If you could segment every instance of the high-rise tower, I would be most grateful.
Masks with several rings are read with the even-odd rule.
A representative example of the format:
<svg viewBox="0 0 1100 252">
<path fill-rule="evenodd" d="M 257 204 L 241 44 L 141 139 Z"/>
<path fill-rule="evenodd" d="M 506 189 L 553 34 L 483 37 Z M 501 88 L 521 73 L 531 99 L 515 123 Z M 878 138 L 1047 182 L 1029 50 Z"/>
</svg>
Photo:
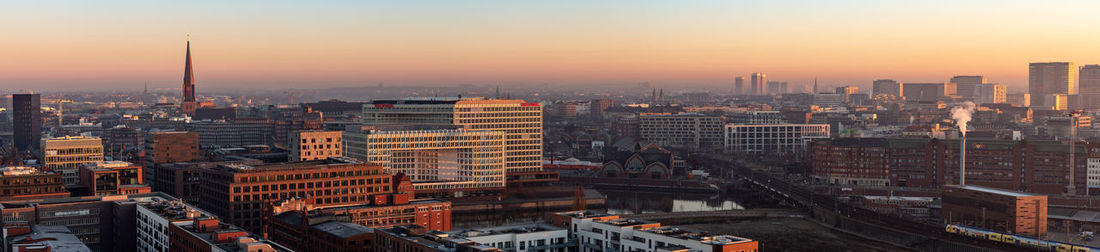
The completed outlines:
<svg viewBox="0 0 1100 252">
<path fill-rule="evenodd" d="M 1072 62 L 1050 62 L 1046 63 L 1029 63 L 1029 92 L 1031 96 L 1031 103 L 1032 107 L 1044 110 L 1057 110 L 1058 104 L 1058 97 L 1077 94 L 1076 81 L 1077 71 Z"/>
</svg>

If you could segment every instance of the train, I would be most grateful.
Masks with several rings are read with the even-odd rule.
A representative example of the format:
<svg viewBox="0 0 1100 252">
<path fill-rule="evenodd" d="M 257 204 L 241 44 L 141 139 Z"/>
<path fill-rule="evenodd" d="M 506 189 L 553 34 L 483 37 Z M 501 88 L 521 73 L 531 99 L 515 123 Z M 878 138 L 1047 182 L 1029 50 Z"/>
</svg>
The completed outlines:
<svg viewBox="0 0 1100 252">
<path fill-rule="evenodd" d="M 1040 250 L 1041 251 L 1064 252 L 1100 252 L 1100 248 L 1077 244 L 1067 243 L 1049 240 L 1043 240 L 1033 237 L 1010 234 L 979 228 L 956 225 L 946 225 L 946 232 L 950 234 L 964 236 L 972 238 L 1004 243 L 1016 246 Z"/>
</svg>

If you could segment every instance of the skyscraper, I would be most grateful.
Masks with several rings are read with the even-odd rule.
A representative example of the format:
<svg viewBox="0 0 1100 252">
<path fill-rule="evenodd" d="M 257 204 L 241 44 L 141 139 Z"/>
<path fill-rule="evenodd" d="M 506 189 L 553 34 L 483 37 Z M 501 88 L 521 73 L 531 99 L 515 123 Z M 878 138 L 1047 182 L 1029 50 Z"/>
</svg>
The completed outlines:
<svg viewBox="0 0 1100 252">
<path fill-rule="evenodd" d="M 762 73 L 756 72 L 758 73 L 752 73 L 751 78 L 751 95 L 763 95 L 767 94 L 767 86 L 766 75 Z"/>
<path fill-rule="evenodd" d="M 1079 71 L 1079 80 L 1080 84 L 1079 95 L 1079 99 L 1081 102 L 1081 107 L 1085 109 L 1096 109 L 1100 108 L 1100 65 L 1086 65 L 1081 67 Z"/>
<path fill-rule="evenodd" d="M 845 85 L 847 86 L 837 87 L 835 91 L 836 94 L 841 94 L 843 97 L 844 103 L 849 103 L 851 102 L 850 97 L 850 95 L 857 94 L 859 93 L 859 89 L 857 86 L 849 85 Z"/>
<path fill-rule="evenodd" d="M 735 82 L 733 92 L 733 94 L 737 95 L 741 95 L 744 94 L 744 78 L 741 76 L 737 76 L 739 77 L 735 77 Z"/>
<path fill-rule="evenodd" d="M 40 143 L 42 128 L 42 121 L 40 107 L 40 94 L 13 94 L 12 102 L 14 146 L 18 151 L 29 151 L 40 147 Z"/>
<path fill-rule="evenodd" d="M 984 83 L 974 87 L 973 96 L 973 102 L 980 104 L 990 104 L 1007 103 L 1007 90 L 1005 85 L 994 83 Z M 963 90 L 959 89 L 960 93 Z"/>
<path fill-rule="evenodd" d="M 976 86 L 986 83 L 986 79 L 984 76 L 977 75 L 973 76 L 955 76 L 950 79 L 950 82 L 956 83 L 957 87 L 957 94 L 961 97 L 965 99 L 972 99 L 974 96 L 974 90 Z"/>
<path fill-rule="evenodd" d="M 1048 110 L 1057 104 L 1050 104 L 1049 98 L 1056 94 L 1062 94 L 1069 95 L 1076 94 L 1075 69 L 1072 62 L 1050 62 L 1048 63 L 1029 63 L 1029 92 L 1031 95 L 1031 106 L 1042 109 L 1045 108 Z"/>
<path fill-rule="evenodd" d="M 879 97 L 892 99 L 896 99 L 900 98 L 904 95 L 903 90 L 903 83 L 894 80 L 886 79 L 882 79 L 873 81 L 872 97 Z"/>
</svg>

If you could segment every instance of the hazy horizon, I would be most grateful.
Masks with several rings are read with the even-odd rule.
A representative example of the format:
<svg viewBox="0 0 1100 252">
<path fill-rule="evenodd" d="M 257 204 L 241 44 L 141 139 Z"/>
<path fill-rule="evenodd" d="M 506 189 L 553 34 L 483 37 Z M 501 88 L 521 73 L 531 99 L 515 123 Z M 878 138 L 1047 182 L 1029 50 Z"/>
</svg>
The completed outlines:
<svg viewBox="0 0 1100 252">
<path fill-rule="evenodd" d="M 56 2 L 15 2 L 0 11 L 0 21 L 12 25 L 0 42 L 0 89 L 64 90 L 101 88 L 135 90 L 147 81 L 151 88 L 177 88 L 182 82 L 185 39 L 191 34 L 197 89 L 263 89 L 393 86 L 503 85 L 585 87 L 596 85 L 628 85 L 644 82 L 666 87 L 686 86 L 717 87 L 731 85 L 734 77 L 762 71 L 772 80 L 788 81 L 793 90 L 818 78 L 823 88 L 851 84 L 869 89 L 872 80 L 885 78 L 908 82 L 946 82 L 953 75 L 985 75 L 990 82 L 1007 84 L 1011 93 L 1026 92 L 1028 62 L 1071 61 L 1078 66 L 1100 62 L 1099 35 L 1087 31 L 1100 24 L 1091 14 L 1100 4 L 1086 1 L 1056 3 L 984 1 L 938 1 L 910 2 L 847 1 L 829 2 L 801 1 L 645 1 L 611 2 L 563 1 L 543 2 L 469 1 L 440 3 L 421 1 L 387 2 L 338 1 L 321 4 L 290 2 L 149 2 L 139 1 L 93 2 L 64 1 Z"/>
</svg>

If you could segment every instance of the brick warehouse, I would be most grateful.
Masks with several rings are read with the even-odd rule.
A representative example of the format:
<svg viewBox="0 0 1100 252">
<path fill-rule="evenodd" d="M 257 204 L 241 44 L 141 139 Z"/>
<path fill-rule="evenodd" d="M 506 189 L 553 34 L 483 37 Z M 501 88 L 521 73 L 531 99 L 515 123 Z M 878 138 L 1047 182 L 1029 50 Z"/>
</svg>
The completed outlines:
<svg viewBox="0 0 1100 252">
<path fill-rule="evenodd" d="M 813 153 L 812 162 L 814 176 L 817 181 L 838 184 L 866 186 L 885 186 L 934 188 L 957 183 L 959 166 L 959 142 L 954 140 L 910 138 L 885 139 L 879 138 L 863 138 L 859 139 L 839 139 L 814 141 L 812 149 Z M 985 139 L 969 139 L 967 145 L 967 184 L 1042 194 L 1060 194 L 1066 191 L 1066 187 L 1070 182 L 1068 169 L 1070 156 L 1070 144 L 1052 141 L 1020 141 Z M 1076 145 L 1074 179 L 1077 194 L 1085 194 L 1088 180 L 1087 169 L 1089 157 L 1100 155 L 1100 148 L 1081 143 Z"/>
</svg>

